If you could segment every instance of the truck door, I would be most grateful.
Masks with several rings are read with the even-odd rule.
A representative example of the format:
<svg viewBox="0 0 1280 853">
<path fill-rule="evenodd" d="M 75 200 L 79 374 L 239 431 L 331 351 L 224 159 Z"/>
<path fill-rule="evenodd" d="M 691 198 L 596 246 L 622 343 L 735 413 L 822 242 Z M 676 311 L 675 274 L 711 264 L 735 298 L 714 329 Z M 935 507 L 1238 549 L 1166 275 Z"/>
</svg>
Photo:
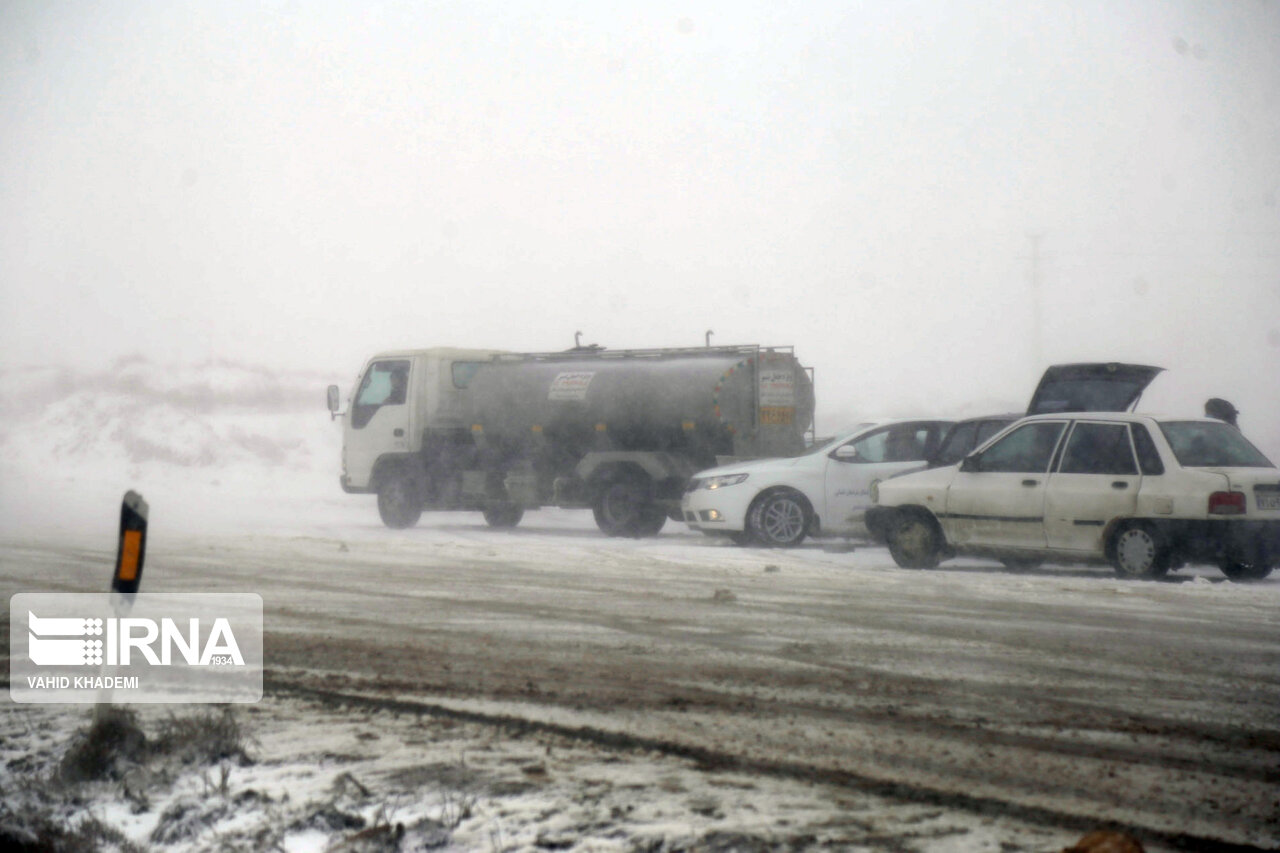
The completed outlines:
<svg viewBox="0 0 1280 853">
<path fill-rule="evenodd" d="M 369 364 L 353 396 L 344 431 L 344 464 L 349 482 L 353 487 L 363 488 L 368 486 L 373 467 L 379 457 L 387 453 L 408 453 L 411 448 L 411 407 L 408 400 L 413 361 L 406 359 L 379 359 Z"/>
<path fill-rule="evenodd" d="M 1048 545 L 1056 549 L 1102 553 L 1101 537 L 1108 521 L 1118 516 L 1129 516 L 1134 514 L 1141 478 L 1130 438 L 1129 426 L 1124 423 L 1104 423 L 1081 421 L 1072 427 L 1058 470 L 1050 475 L 1045 500 L 1045 523 Z"/>
</svg>

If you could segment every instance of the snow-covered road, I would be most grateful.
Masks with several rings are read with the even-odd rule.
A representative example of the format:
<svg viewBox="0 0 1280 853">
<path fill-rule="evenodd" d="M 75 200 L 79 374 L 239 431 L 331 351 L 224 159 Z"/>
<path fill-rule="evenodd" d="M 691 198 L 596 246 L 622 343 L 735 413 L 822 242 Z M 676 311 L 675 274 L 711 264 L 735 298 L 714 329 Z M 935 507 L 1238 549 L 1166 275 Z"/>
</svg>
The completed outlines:
<svg viewBox="0 0 1280 853">
<path fill-rule="evenodd" d="M 303 526 L 206 534 L 153 533 L 145 576 L 150 591 L 259 592 L 265 604 L 268 695 L 330 700 L 355 693 L 394 708 L 418 706 L 475 720 L 518 718 L 599 743 L 648 748 L 762 776 L 808 779 L 963 811 L 1066 826 L 1092 821 L 1133 827 L 1176 847 L 1179 835 L 1274 848 L 1280 839 L 1280 578 L 1246 586 L 1223 583 L 1215 570 L 1184 571 L 1166 583 L 1120 581 L 1101 568 L 1051 567 L 1020 574 L 973 560 L 922 573 L 897 569 L 883 549 L 813 546 L 788 551 L 748 550 L 706 539 L 673 523 L 655 540 L 610 540 L 597 533 L 584 512 L 536 511 L 513 531 L 493 531 L 471 514 L 429 516 L 412 531 L 387 531 L 357 506 Z M 0 584 L 12 592 L 99 590 L 113 551 L 74 540 L 9 538 L 0 549 Z"/>
</svg>

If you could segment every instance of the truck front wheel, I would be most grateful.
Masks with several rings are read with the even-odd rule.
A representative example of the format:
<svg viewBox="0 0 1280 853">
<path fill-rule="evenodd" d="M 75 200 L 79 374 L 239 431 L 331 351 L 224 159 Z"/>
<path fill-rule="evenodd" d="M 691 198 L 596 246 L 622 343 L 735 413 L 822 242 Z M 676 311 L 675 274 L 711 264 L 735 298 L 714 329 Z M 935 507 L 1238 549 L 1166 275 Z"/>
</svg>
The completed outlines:
<svg viewBox="0 0 1280 853">
<path fill-rule="evenodd" d="M 422 490 L 416 479 L 406 472 L 401 471 L 389 474 L 382 482 L 377 493 L 378 510 L 383 523 L 390 529 L 405 529 L 416 525 L 420 518 L 423 510 Z"/>
</svg>

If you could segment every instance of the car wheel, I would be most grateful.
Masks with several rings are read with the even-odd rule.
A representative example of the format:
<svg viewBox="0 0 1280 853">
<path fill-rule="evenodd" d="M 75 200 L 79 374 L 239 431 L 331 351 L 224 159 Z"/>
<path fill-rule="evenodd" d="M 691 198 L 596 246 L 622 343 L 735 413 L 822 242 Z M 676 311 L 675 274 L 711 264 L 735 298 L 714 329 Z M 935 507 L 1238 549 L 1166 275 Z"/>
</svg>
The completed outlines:
<svg viewBox="0 0 1280 853">
<path fill-rule="evenodd" d="M 1167 573 L 1172 562 L 1168 543 L 1153 525 L 1143 522 L 1131 522 L 1120 527 L 1114 535 L 1111 550 L 1113 567 L 1120 577 L 1139 579 L 1153 579 L 1161 577 Z"/>
<path fill-rule="evenodd" d="M 918 569 L 936 568 L 942 558 L 943 536 L 935 520 L 923 512 L 912 511 L 899 514 L 898 518 L 888 524 L 887 541 L 891 556 L 900 567 Z"/>
<path fill-rule="evenodd" d="M 378 488 L 377 497 L 378 511 L 383 522 L 389 529 L 404 529 L 414 526 L 420 519 L 423 509 L 422 491 L 416 479 L 407 472 L 400 471 L 388 475 Z"/>
<path fill-rule="evenodd" d="M 515 504 L 498 504 L 487 507 L 483 510 L 483 517 L 488 525 L 495 528 L 515 528 L 523 517 L 523 508 Z"/>
<path fill-rule="evenodd" d="M 748 512 L 747 525 L 749 533 L 754 540 L 767 547 L 793 547 L 800 544 L 808 533 L 811 516 L 807 500 L 795 490 L 785 489 L 769 493 L 757 499 Z"/>
<path fill-rule="evenodd" d="M 1243 554 L 1238 551 L 1226 553 L 1219 563 L 1219 568 L 1228 579 L 1234 582 L 1246 582 L 1264 579 L 1270 575 L 1273 567 L 1265 549 L 1260 548 L 1252 554 Z"/>
</svg>

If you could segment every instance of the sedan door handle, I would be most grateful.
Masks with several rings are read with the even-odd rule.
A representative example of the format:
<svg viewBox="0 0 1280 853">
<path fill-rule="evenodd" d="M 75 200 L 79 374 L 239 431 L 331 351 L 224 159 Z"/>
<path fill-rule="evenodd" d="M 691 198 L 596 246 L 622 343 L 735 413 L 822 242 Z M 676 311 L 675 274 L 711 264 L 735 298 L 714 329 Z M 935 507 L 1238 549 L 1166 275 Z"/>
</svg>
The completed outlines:
<svg viewBox="0 0 1280 853">
<path fill-rule="evenodd" d="M 1122 490 L 1127 489 L 1129 484 L 1125 481 L 1114 481 L 1111 485 L 1113 489 Z"/>
<path fill-rule="evenodd" d="M 398 428 L 393 431 L 393 437 L 403 437 L 404 433 L 404 429 Z"/>
<path fill-rule="evenodd" d="M 1021 484 L 1025 487 L 1033 487 L 1038 485 L 1040 481 L 1033 479 L 1024 479 Z"/>
</svg>

